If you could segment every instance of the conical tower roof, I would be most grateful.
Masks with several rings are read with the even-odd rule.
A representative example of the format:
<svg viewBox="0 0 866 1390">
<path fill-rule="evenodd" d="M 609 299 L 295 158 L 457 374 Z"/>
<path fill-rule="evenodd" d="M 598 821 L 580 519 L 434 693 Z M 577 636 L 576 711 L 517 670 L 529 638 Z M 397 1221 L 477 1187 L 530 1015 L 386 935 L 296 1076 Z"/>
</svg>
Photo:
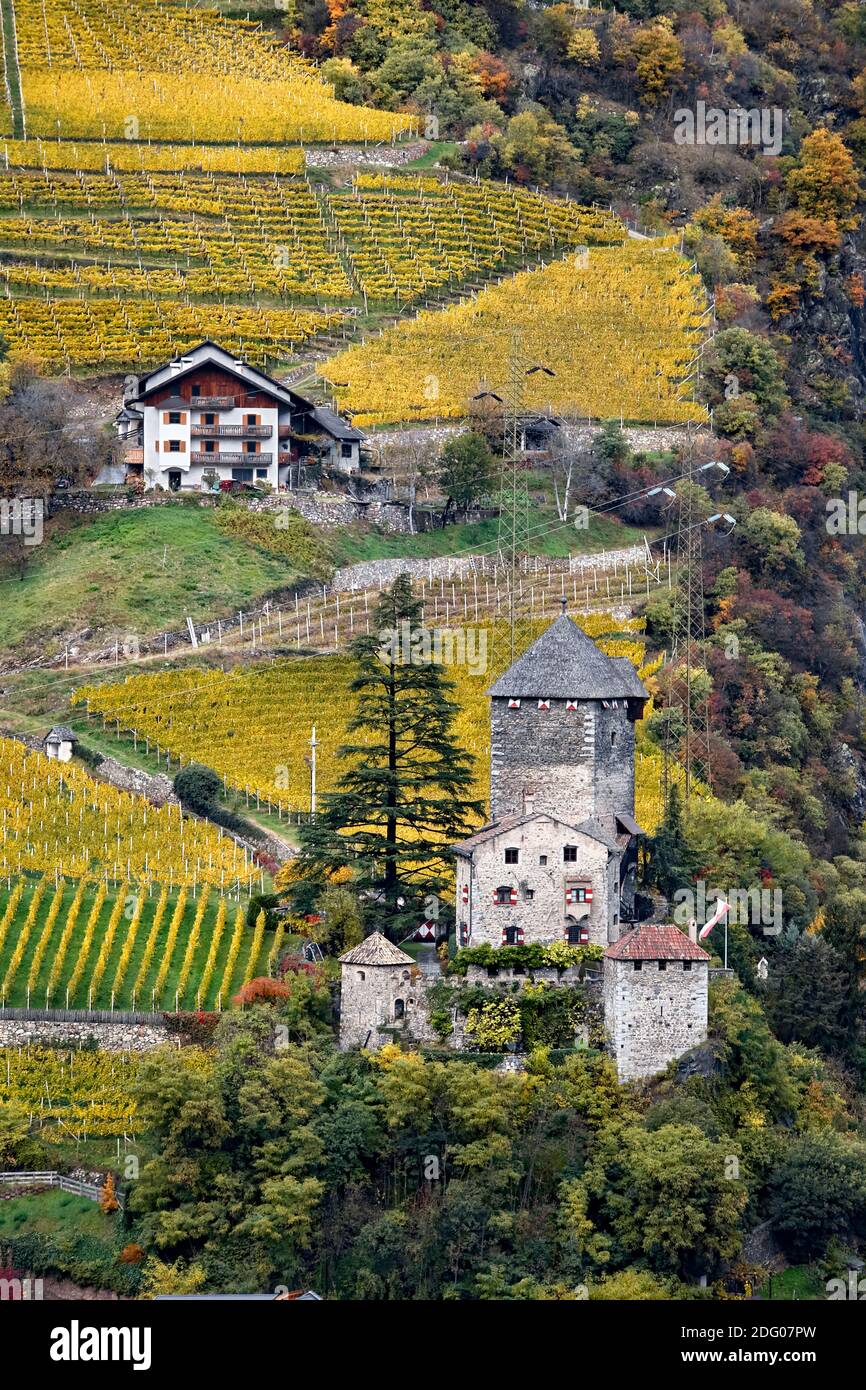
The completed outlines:
<svg viewBox="0 0 866 1390">
<path fill-rule="evenodd" d="M 606 656 L 564 611 L 496 682 L 486 693 L 491 697 L 588 700 L 624 698 L 645 701 L 649 697 L 633 665 L 625 658 L 613 658 Z"/>
<path fill-rule="evenodd" d="M 381 932 L 374 932 L 358 945 L 340 957 L 341 963 L 355 965 L 380 966 L 406 965 L 411 966 L 415 964 L 413 958 L 393 944 Z"/>
</svg>

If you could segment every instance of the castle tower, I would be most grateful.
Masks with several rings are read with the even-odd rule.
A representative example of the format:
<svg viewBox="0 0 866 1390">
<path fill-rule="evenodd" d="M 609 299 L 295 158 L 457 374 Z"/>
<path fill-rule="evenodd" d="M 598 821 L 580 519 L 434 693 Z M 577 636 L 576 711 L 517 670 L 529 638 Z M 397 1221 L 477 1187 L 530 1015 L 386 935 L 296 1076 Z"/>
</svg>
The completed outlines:
<svg viewBox="0 0 866 1390">
<path fill-rule="evenodd" d="M 634 824 L 634 721 L 640 717 L 649 695 L 628 659 L 609 657 L 563 612 L 488 691 L 491 702 L 490 818 L 493 822 L 525 812 L 525 793 L 534 794 L 533 809 L 573 825 L 592 819 L 610 836 L 622 833 L 622 817 Z"/>
<path fill-rule="evenodd" d="M 341 957 L 340 1048 L 347 1049 L 358 1047 L 378 1049 L 389 1037 L 380 1033 L 380 1029 L 398 1027 L 414 1013 L 417 1000 L 415 980 L 416 967 L 412 957 L 395 946 L 382 933 L 376 932 Z"/>
<path fill-rule="evenodd" d="M 619 937 L 621 922 L 632 920 L 638 826 L 634 819 L 634 724 L 649 697 L 630 661 L 606 657 L 564 611 L 488 691 L 491 701 L 491 823 L 453 848 L 457 862 L 456 910 L 459 945 L 512 945 L 561 941 L 605 946 Z"/>
<path fill-rule="evenodd" d="M 674 925 L 644 925 L 627 932 L 604 952 L 604 1015 L 609 1048 L 615 1061 L 620 1081 L 639 1079 L 662 1072 L 669 1062 L 707 1040 L 709 954 Z"/>
</svg>

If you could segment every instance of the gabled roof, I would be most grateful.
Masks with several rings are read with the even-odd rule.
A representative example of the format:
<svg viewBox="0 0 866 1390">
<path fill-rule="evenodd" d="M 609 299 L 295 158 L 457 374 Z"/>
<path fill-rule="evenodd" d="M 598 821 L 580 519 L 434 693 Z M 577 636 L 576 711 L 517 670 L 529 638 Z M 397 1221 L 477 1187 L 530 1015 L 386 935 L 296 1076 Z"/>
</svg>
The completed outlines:
<svg viewBox="0 0 866 1390">
<path fill-rule="evenodd" d="M 709 954 L 693 941 L 675 925 L 661 925 L 643 924 L 626 933 L 620 940 L 607 948 L 604 953 L 605 959 L 618 960 L 692 960 L 708 962 L 710 958 Z"/>
<path fill-rule="evenodd" d="M 357 946 L 339 958 L 342 964 L 373 966 L 415 965 L 413 958 L 394 945 L 381 932 L 374 932 Z"/>
<path fill-rule="evenodd" d="M 483 827 L 472 836 L 451 846 L 453 852 L 461 856 L 469 856 L 477 846 L 501 834 L 505 834 L 527 823 L 541 819 L 546 819 L 576 834 L 580 834 L 597 841 L 613 852 L 619 852 L 619 847 L 611 836 L 607 834 L 597 821 L 587 819 L 577 825 L 562 820 L 550 812 L 540 811 L 507 817 Z"/>
<path fill-rule="evenodd" d="M 613 698 L 648 699 L 648 695 L 631 663 L 625 658 L 611 658 L 604 654 L 564 611 L 499 679 L 486 693 L 493 698 L 609 699 Z"/>
<path fill-rule="evenodd" d="M 200 344 L 139 378 L 137 394 L 127 404 L 140 402 L 155 391 L 198 371 L 206 364 L 212 363 L 249 385 L 254 389 L 268 393 L 286 405 L 293 406 L 297 403 L 306 404 L 304 400 L 264 372 L 250 365 L 210 340 L 205 340 Z"/>
<path fill-rule="evenodd" d="M 337 439 L 347 441 L 363 441 L 365 437 L 364 433 L 347 422 L 326 406 L 315 406 L 311 412 L 312 418 L 319 427 Z"/>
</svg>

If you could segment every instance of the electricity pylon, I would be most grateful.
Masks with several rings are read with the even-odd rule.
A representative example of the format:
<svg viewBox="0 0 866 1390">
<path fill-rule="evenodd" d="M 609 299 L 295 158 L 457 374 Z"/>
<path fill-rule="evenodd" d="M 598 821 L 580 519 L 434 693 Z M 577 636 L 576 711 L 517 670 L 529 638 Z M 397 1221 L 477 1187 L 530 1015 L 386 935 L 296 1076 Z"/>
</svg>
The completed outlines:
<svg viewBox="0 0 866 1390">
<path fill-rule="evenodd" d="M 481 390 L 475 398 L 491 397 L 503 406 L 503 452 L 498 503 L 497 550 L 505 571 L 507 591 L 510 663 L 515 661 L 516 629 L 516 600 L 521 555 L 528 552 L 530 541 L 530 519 L 529 494 L 521 464 L 521 427 L 526 410 L 525 387 L 527 377 L 541 371 L 549 376 L 555 375 L 551 368 L 538 364 L 526 367 L 521 333 L 512 331 L 507 364 L 507 378 L 501 394 L 488 390 Z"/>
<path fill-rule="evenodd" d="M 712 786 L 708 691 L 702 692 L 695 684 L 695 667 L 699 664 L 698 645 L 705 637 L 702 531 L 706 521 L 696 503 L 696 481 L 693 449 L 687 444 L 682 483 L 678 491 L 676 550 L 678 577 L 673 606 L 670 678 L 665 718 L 664 759 L 664 806 L 666 814 L 669 807 L 674 765 L 679 764 L 684 771 L 683 804 L 687 809 L 696 782 Z"/>
</svg>

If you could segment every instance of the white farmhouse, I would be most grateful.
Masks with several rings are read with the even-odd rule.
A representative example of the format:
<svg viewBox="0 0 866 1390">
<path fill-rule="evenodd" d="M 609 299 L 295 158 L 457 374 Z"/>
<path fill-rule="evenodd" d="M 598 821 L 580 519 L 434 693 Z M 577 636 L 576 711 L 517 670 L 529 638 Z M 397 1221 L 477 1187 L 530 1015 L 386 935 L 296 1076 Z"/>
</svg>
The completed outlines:
<svg viewBox="0 0 866 1390">
<path fill-rule="evenodd" d="M 235 484 L 267 483 L 275 490 L 293 485 L 304 467 L 323 464 L 337 473 L 352 474 L 360 470 L 360 451 L 365 435 L 331 410 L 311 402 L 257 368 L 241 360 L 211 341 L 205 341 L 181 356 L 135 380 L 115 421 L 123 447 L 128 478 L 142 477 L 146 489 L 157 487 L 172 491 L 229 489 Z"/>
</svg>

